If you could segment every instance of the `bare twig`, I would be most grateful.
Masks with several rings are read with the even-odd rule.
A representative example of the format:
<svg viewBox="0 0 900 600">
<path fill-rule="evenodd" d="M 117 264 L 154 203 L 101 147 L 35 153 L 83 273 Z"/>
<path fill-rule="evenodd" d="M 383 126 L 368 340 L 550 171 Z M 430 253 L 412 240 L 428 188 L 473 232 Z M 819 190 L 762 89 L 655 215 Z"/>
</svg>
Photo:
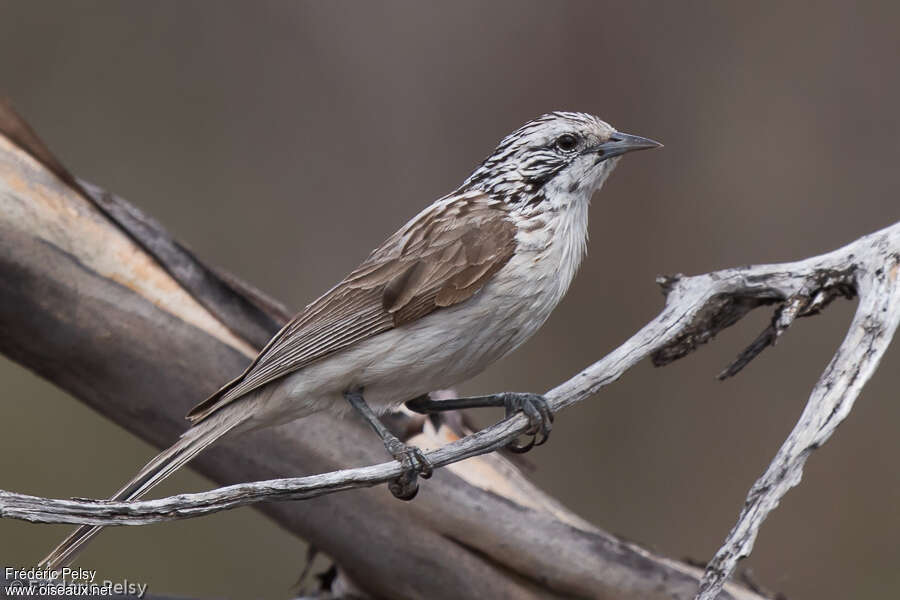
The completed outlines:
<svg viewBox="0 0 900 600">
<path fill-rule="evenodd" d="M 67 391 L 128 430 L 160 448 L 169 445 L 184 429 L 183 415 L 191 405 L 244 368 L 258 347 L 252 331 L 273 327 L 249 309 L 248 302 L 279 323 L 285 318 L 274 302 L 222 272 L 191 264 L 199 261 L 178 244 L 172 244 L 160 226 L 120 199 L 102 197 L 106 206 L 99 206 L 94 190 L 63 172 L 30 135 L 15 135 L 20 119 L 0 109 L 0 209 L 0 351 Z M 703 572 L 684 562 L 667 559 L 603 531 L 579 518 L 525 478 L 496 452 L 441 468 L 413 504 L 399 503 L 383 490 L 365 490 L 304 502 L 265 502 L 255 505 L 279 525 L 322 549 L 365 594 L 373 597 L 451 599 L 462 597 L 541 599 L 570 597 L 657 600 L 686 600 L 694 595 Z M 294 473 L 323 473 L 348 465 L 373 463 L 383 458 L 383 448 L 365 435 L 360 421 L 316 415 L 281 427 L 224 440 L 194 460 L 191 467 L 221 485 L 271 479 Z M 430 420 L 406 423 L 416 445 L 434 448 L 458 439 L 448 426 L 433 430 Z M 731 582 L 722 596 L 742 600 L 759 600 L 761 595 Z M 335 444 L 339 439 L 360 439 L 358 444 Z M 108 210 L 111 200 L 124 210 Z"/>
<path fill-rule="evenodd" d="M 856 248 L 865 254 L 854 258 L 851 252 L 845 258 L 857 261 L 856 282 L 860 302 L 847 335 L 812 391 L 809 401 L 798 422 L 764 473 L 751 488 L 736 524 L 707 568 L 697 598 L 701 600 L 713 600 L 741 558 L 749 556 L 761 524 L 788 490 L 800 482 L 804 465 L 811 452 L 824 444 L 849 413 L 862 388 L 874 372 L 894 335 L 900 318 L 900 289 L 897 284 L 898 265 L 900 261 L 897 233 L 886 229 L 868 245 Z"/>
<path fill-rule="evenodd" d="M 801 419 L 776 456 L 768 470 L 752 488 L 737 524 L 707 569 L 698 599 L 714 599 L 740 558 L 749 554 L 761 523 L 791 486 L 798 484 L 807 455 L 826 440 L 851 409 L 853 401 L 871 375 L 893 335 L 900 317 L 900 294 L 896 285 L 900 244 L 900 222 L 825 255 L 791 263 L 729 269 L 692 277 L 673 277 L 661 281 L 668 296 L 662 312 L 616 350 L 545 395 L 556 412 L 590 396 L 648 355 L 661 365 L 684 356 L 759 305 L 780 304 L 772 325 L 736 364 L 742 367 L 783 332 L 797 316 L 815 313 L 837 296 L 861 295 L 860 305 L 847 337 L 816 386 Z M 46 499 L 5 492 L 0 493 L 0 516 L 39 522 L 120 525 L 142 524 L 197 516 L 266 500 L 305 499 L 349 489 L 370 486 L 388 481 L 401 473 L 399 463 L 385 463 L 306 477 L 273 480 L 235 485 L 206 492 L 131 503 L 106 503 Z M 496 450 L 524 432 L 528 420 L 520 414 L 427 454 L 437 467 Z"/>
<path fill-rule="evenodd" d="M 2 200 L 0 219 L 0 302 L 1 349 L 161 445 L 180 429 L 178 403 L 153 404 L 155 412 L 109 399 L 157 397 L 164 379 L 167 396 L 185 403 L 241 364 L 281 316 L 261 294 L 250 292 L 214 271 L 196 267 L 197 260 L 133 208 L 73 179 L 22 129 L 7 138 L 33 145 L 30 153 L 46 170 L 0 137 Z M 327 512 L 368 519 L 364 541 L 350 519 L 332 519 L 325 529 L 298 515 L 324 514 L 317 503 L 267 504 L 265 509 L 294 530 L 318 539 L 355 575 L 367 573 L 366 586 L 377 594 L 406 596 L 443 594 L 454 586 L 504 597 L 548 597 L 552 595 L 686 598 L 697 590 L 698 574 L 686 565 L 666 560 L 591 527 L 493 462 L 489 479 L 455 462 L 494 451 L 524 431 L 527 419 L 518 414 L 479 432 L 428 453 L 436 466 L 448 465 L 459 478 L 431 481 L 429 488 L 449 501 L 427 504 L 421 512 L 400 514 L 379 498 L 339 494 Z M 826 441 L 846 415 L 892 339 L 900 317 L 900 292 L 896 283 L 900 258 L 900 222 L 830 253 L 793 263 L 730 269 L 693 277 L 676 276 L 659 279 L 668 300 L 662 312 L 612 353 L 546 394 L 555 411 L 587 398 L 649 355 L 658 366 L 683 357 L 758 306 L 776 305 L 772 323 L 723 374 L 732 376 L 784 333 L 797 317 L 814 315 L 837 297 L 861 297 L 849 334 L 814 388 L 804 413 L 764 474 L 751 489 L 734 529 L 708 567 L 697 598 L 760 598 L 752 591 L 732 585 L 719 594 L 739 559 L 750 553 L 761 523 L 799 478 L 808 455 Z M 202 493 L 131 503 L 46 499 L 0 491 L 0 516 L 35 521 L 113 525 L 141 524 L 194 516 L 267 500 L 303 499 L 381 483 L 400 473 L 395 462 L 304 477 L 239 484 Z M 198 462 L 218 479 L 239 481 L 254 473 L 327 471 L 315 465 L 351 464 L 362 455 L 322 456 L 335 432 L 350 433 L 348 423 L 330 422 L 316 435 L 256 438 L 257 448 L 235 447 L 227 441 Z M 398 578 L 398 566 L 424 552 L 453 558 L 451 571 L 411 562 Z M 104 342 L 74 353 L 52 333 L 61 331 L 89 341 L 102 332 Z M 406 531 L 408 540 L 401 556 L 392 540 Z M 304 457 L 305 462 L 272 464 L 275 457 Z M 523 511 L 537 537 L 522 535 Z M 116 222 L 139 247 L 122 237 L 110 220 Z M 101 215 L 76 196 L 90 198 Z M 382 552 L 360 550 L 368 542 Z M 77 319 L 65 309 L 78 305 Z"/>
</svg>

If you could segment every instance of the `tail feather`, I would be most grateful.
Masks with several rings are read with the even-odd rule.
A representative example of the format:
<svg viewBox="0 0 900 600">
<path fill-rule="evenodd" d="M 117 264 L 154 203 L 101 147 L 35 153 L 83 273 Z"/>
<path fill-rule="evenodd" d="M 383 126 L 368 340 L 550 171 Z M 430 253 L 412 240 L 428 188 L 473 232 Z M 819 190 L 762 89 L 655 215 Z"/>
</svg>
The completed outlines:
<svg viewBox="0 0 900 600">
<path fill-rule="evenodd" d="M 215 415 L 186 431 L 178 441 L 169 448 L 161 452 L 143 467 L 139 473 L 109 499 L 113 501 L 128 501 L 138 499 L 189 461 L 204 449 L 244 421 L 243 416 L 234 415 L 232 410 L 232 415 L 223 414 Z M 61 542 L 40 564 L 40 568 L 59 569 L 70 564 L 87 543 L 102 530 L 102 526 L 83 525 L 79 527 Z"/>
</svg>

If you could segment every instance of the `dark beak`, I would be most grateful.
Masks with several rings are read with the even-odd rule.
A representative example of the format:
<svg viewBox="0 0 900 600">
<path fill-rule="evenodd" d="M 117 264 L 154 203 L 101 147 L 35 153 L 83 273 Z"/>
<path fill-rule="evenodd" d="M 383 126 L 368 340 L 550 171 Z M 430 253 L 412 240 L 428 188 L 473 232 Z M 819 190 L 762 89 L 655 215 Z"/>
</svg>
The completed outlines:
<svg viewBox="0 0 900 600">
<path fill-rule="evenodd" d="M 621 132 L 614 132 L 608 141 L 592 148 L 591 151 L 596 152 L 601 160 L 617 156 L 633 151 L 662 147 L 662 144 L 653 140 L 646 138 Z"/>
</svg>

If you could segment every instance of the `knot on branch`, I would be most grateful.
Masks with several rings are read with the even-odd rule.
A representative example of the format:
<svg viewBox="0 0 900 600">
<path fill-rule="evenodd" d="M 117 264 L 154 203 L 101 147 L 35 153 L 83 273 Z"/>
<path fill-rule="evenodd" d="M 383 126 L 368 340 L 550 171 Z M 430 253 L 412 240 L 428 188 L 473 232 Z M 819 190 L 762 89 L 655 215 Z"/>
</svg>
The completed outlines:
<svg viewBox="0 0 900 600">
<path fill-rule="evenodd" d="M 711 296 L 704 306 L 697 312 L 692 320 L 673 341 L 653 353 L 651 357 L 654 366 L 664 366 L 689 354 L 712 339 L 722 330 L 734 324 L 749 312 L 760 306 L 775 303 L 776 299 L 721 293 Z"/>
<path fill-rule="evenodd" d="M 727 272 L 717 274 L 713 277 L 714 285 L 730 285 L 725 283 L 737 279 L 740 284 L 722 292 L 711 294 L 676 338 L 652 354 L 652 361 L 655 366 L 664 366 L 687 355 L 712 339 L 722 330 L 734 324 L 749 312 L 761 306 L 778 304 L 769 326 L 727 367 L 717 377 L 721 380 L 735 375 L 766 348 L 775 344 L 777 340 L 797 318 L 816 315 L 837 297 L 856 298 L 856 266 L 843 269 L 816 269 L 805 275 L 797 290 L 788 295 L 778 281 L 782 273 L 747 274 Z M 681 275 L 657 277 L 657 280 L 667 297 L 683 279 Z"/>
<path fill-rule="evenodd" d="M 685 276 L 681 273 L 677 273 L 672 275 L 661 275 L 657 276 L 655 281 L 659 285 L 664 296 L 667 298 L 676 286 Z"/>
</svg>

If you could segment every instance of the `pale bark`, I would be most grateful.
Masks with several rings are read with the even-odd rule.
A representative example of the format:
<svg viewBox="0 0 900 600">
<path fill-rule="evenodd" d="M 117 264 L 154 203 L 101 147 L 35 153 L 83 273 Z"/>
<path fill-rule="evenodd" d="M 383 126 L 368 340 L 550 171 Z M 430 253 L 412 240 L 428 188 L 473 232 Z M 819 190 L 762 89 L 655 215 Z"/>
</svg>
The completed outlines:
<svg viewBox="0 0 900 600">
<path fill-rule="evenodd" d="M 288 313 L 260 293 L 203 265 L 150 219 L 123 201 L 71 178 L 8 112 L 3 114 L 0 153 L 0 350 L 157 446 L 169 445 L 183 430 L 186 409 L 239 371 Z M 399 503 L 382 487 L 300 501 L 256 504 L 280 524 L 330 554 L 346 575 L 373 596 L 396 598 L 537 598 L 560 597 L 619 598 L 690 598 L 696 594 L 701 574 L 697 568 L 658 556 L 591 526 L 528 482 L 495 450 L 524 430 L 526 420 L 520 414 L 454 443 L 447 428 L 418 431 L 412 442 L 435 449 L 428 455 L 440 468 L 412 503 Z M 738 557 L 748 553 L 761 521 L 798 477 L 808 452 L 822 443 L 848 411 L 898 324 L 895 282 L 900 224 L 831 253 L 792 264 L 741 268 L 662 281 L 668 293 L 666 308 L 620 348 L 546 394 L 556 411 L 589 397 L 648 355 L 661 364 L 684 355 L 759 305 L 778 304 L 777 322 L 755 347 L 760 350 L 798 317 L 816 311 L 837 295 L 861 294 L 860 310 L 844 345 L 814 394 L 803 419 L 749 499 L 746 511 L 711 569 L 705 598 L 730 574 Z M 360 422 L 315 416 L 273 430 L 223 441 L 194 461 L 192 467 L 229 488 L 131 504 L 38 499 L 7 492 L 0 493 L 0 516 L 46 522 L 138 524 L 202 514 L 263 500 L 304 498 L 383 482 L 400 472 L 397 464 L 383 462 L 383 450 Z M 738 584 L 727 584 L 721 598 L 764 598 Z M 418 419 L 403 425 L 414 430 L 425 421 Z M 293 473 L 320 474 L 275 480 Z M 868 345 L 854 354 L 856 339 Z"/>
</svg>

